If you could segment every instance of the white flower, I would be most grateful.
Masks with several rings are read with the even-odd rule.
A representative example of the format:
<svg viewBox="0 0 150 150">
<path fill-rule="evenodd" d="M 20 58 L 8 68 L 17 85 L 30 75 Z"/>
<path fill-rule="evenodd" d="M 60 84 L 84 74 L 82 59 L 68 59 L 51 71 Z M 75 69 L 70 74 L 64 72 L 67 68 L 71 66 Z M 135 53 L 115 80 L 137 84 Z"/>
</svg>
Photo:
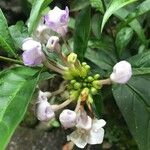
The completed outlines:
<svg viewBox="0 0 150 150">
<path fill-rule="evenodd" d="M 67 135 L 67 140 L 69 141 L 71 140 L 74 144 L 80 148 L 84 148 L 87 144 L 95 145 L 96 144 L 101 144 L 103 142 L 104 134 L 104 129 L 101 127 L 105 126 L 106 122 L 102 119 L 99 120 L 95 119 L 94 119 L 92 123 L 92 125 L 91 129 L 87 130 L 79 128 L 77 128 L 77 130 L 73 132 L 68 136 Z"/>
<path fill-rule="evenodd" d="M 73 111 L 68 109 L 64 109 L 66 110 L 62 110 L 64 111 L 60 114 L 59 119 L 64 128 L 71 128 L 75 126 L 76 124 L 76 113 Z"/>
<path fill-rule="evenodd" d="M 55 117 L 54 111 L 53 110 L 50 104 L 49 102 L 48 104 L 48 100 L 46 94 L 44 92 L 40 91 L 39 93 L 36 112 L 37 118 L 41 121 L 46 121 L 50 120 Z"/>
<path fill-rule="evenodd" d="M 56 36 L 51 36 L 48 40 L 46 47 L 51 51 L 53 52 L 55 50 L 59 50 L 60 48 L 59 42 L 59 38 Z"/>
<path fill-rule="evenodd" d="M 113 68 L 113 71 L 111 75 L 110 74 L 110 78 L 113 82 L 123 84 L 127 83 L 130 78 L 131 78 L 132 74 L 132 69 L 130 63 L 129 63 L 126 61 L 122 61 L 118 62 Z"/>
<path fill-rule="evenodd" d="M 89 117 L 84 109 L 80 110 L 79 110 L 77 118 L 77 122 L 76 127 L 79 128 L 87 130 L 91 129 L 92 125 L 92 121 L 91 117 Z"/>
</svg>

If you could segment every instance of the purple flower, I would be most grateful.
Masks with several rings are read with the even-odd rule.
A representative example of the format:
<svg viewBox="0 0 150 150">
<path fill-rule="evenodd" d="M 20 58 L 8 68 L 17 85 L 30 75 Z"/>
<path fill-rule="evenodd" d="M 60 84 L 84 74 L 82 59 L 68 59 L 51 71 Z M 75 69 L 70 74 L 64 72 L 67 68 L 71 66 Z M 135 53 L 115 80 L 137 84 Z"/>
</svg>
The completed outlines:
<svg viewBox="0 0 150 150">
<path fill-rule="evenodd" d="M 40 43 L 36 41 L 31 38 L 27 38 L 22 45 L 22 50 L 24 50 L 23 54 L 22 55 L 23 61 L 26 66 L 35 66 L 40 64 L 44 61 L 45 57 L 44 53 L 42 51 L 42 47 Z"/>
<path fill-rule="evenodd" d="M 62 10 L 56 6 L 55 8 L 54 6 L 54 9 L 49 11 L 49 12 L 45 17 L 45 23 L 54 31 L 62 35 L 62 36 L 66 34 L 67 30 L 67 27 L 69 19 L 69 10 L 67 6 L 65 9 L 66 10 Z"/>
</svg>

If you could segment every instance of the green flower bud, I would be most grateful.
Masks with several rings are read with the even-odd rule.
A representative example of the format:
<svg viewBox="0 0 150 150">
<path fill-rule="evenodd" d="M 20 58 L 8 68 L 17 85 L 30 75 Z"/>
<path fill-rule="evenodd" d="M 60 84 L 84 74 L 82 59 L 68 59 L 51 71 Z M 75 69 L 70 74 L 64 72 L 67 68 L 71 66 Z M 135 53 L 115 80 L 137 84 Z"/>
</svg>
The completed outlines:
<svg viewBox="0 0 150 150">
<path fill-rule="evenodd" d="M 95 74 L 94 76 L 94 80 L 95 78 L 96 80 L 100 78 L 100 75 L 99 74 Z"/>
<path fill-rule="evenodd" d="M 91 76 L 89 76 L 87 79 L 88 82 L 91 82 L 95 79 Z"/>
<path fill-rule="evenodd" d="M 83 66 L 80 71 L 80 76 L 84 78 L 87 76 L 87 71 Z"/>
<path fill-rule="evenodd" d="M 92 82 L 93 87 L 97 89 L 101 89 L 100 81 L 98 80 L 96 80 Z"/>
<path fill-rule="evenodd" d="M 72 85 L 76 83 L 76 80 L 71 80 L 71 82 L 70 82 Z"/>
<path fill-rule="evenodd" d="M 73 79 L 73 77 L 69 70 L 65 70 L 63 76 L 64 79 L 69 80 Z"/>
<path fill-rule="evenodd" d="M 76 100 L 79 96 L 79 91 L 81 90 L 74 90 L 70 91 L 70 99 L 72 100 Z"/>
<path fill-rule="evenodd" d="M 90 66 L 88 65 L 83 66 L 85 69 L 87 73 L 88 74 L 90 70 Z"/>
<path fill-rule="evenodd" d="M 77 58 L 77 54 L 74 53 L 70 53 L 67 59 L 68 62 L 74 64 L 76 62 Z"/>
<path fill-rule="evenodd" d="M 83 83 L 83 86 L 86 87 L 88 85 L 85 83 Z"/>
<path fill-rule="evenodd" d="M 91 103 L 93 103 L 93 98 L 91 94 L 89 94 L 88 98 L 88 102 Z"/>
<path fill-rule="evenodd" d="M 76 89 L 76 90 L 81 88 L 83 86 L 78 82 L 77 81 L 74 85 L 74 89 Z"/>
<path fill-rule="evenodd" d="M 82 65 L 85 66 L 88 64 L 86 62 L 82 62 Z"/>
<path fill-rule="evenodd" d="M 92 95 L 96 95 L 98 92 L 96 88 L 93 87 L 92 86 L 90 91 Z"/>
</svg>

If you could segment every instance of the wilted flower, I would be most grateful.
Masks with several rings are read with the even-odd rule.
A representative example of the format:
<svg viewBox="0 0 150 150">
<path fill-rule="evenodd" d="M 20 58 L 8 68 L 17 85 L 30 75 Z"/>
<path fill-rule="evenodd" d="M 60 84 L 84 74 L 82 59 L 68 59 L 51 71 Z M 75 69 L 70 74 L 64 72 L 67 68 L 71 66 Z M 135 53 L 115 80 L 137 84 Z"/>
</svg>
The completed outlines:
<svg viewBox="0 0 150 150">
<path fill-rule="evenodd" d="M 86 145 L 87 144 L 95 145 L 96 144 L 101 144 L 103 142 L 104 134 L 104 129 L 101 127 L 105 126 L 106 122 L 102 119 L 99 120 L 95 119 L 94 119 L 92 123 L 92 125 L 91 129 L 87 130 L 79 128 L 73 132 L 68 136 L 67 135 L 67 140 L 69 141 L 71 140 L 74 144 L 80 148 L 84 148 Z"/>
<path fill-rule="evenodd" d="M 75 126 L 76 124 L 76 113 L 73 111 L 68 109 L 64 109 L 66 110 L 62 110 L 64 111 L 60 114 L 59 119 L 64 128 L 71 128 Z"/>
<path fill-rule="evenodd" d="M 23 43 L 22 46 L 22 50 L 24 50 L 23 55 L 22 53 L 23 59 L 23 61 L 25 65 L 30 66 L 35 66 L 41 64 L 42 62 L 45 58 L 45 56 L 43 52 L 42 51 L 42 47 L 40 43 L 36 41 L 31 38 L 27 38 Z"/>
<path fill-rule="evenodd" d="M 79 128 L 83 129 L 88 130 L 92 127 L 92 121 L 91 117 L 89 117 L 84 109 L 83 109 L 79 110 L 79 111 L 77 115 L 77 122 L 76 127 Z"/>
<path fill-rule="evenodd" d="M 48 40 L 46 47 L 51 51 L 58 50 L 60 49 L 59 40 L 60 39 L 56 36 L 51 36 Z"/>
<path fill-rule="evenodd" d="M 36 112 L 37 118 L 41 121 L 47 121 L 55 117 L 55 115 L 53 110 L 50 104 L 47 100 L 48 100 L 44 92 L 40 91 L 39 94 L 38 98 L 38 102 Z"/>
<path fill-rule="evenodd" d="M 54 9 L 49 11 L 49 12 L 45 17 L 45 23 L 54 31 L 62 35 L 62 36 L 66 34 L 67 30 L 67 27 L 69 19 L 69 10 L 67 6 L 65 9 L 66 10 L 62 10 L 56 6 L 55 8 L 54 6 Z"/>
<path fill-rule="evenodd" d="M 110 78 L 113 82 L 123 84 L 125 83 L 131 78 L 132 74 L 132 69 L 130 63 L 129 63 L 126 61 L 121 61 L 119 62 L 113 67 L 113 71 L 111 75 L 110 74 Z"/>
</svg>

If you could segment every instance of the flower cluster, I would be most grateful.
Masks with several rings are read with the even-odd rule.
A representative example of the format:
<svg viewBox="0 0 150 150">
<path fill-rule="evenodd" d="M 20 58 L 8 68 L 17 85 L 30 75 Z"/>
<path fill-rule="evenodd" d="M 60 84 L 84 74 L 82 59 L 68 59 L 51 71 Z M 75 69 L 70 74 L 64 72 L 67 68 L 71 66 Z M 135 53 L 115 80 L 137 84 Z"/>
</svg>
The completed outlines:
<svg viewBox="0 0 150 150">
<path fill-rule="evenodd" d="M 58 110 L 63 110 L 59 116 L 59 120 L 61 124 L 65 129 L 70 128 L 76 129 L 71 134 L 67 136 L 67 140 L 72 142 L 80 148 L 84 148 L 88 144 L 100 144 L 103 142 L 104 134 L 104 127 L 106 123 L 103 119 L 98 119 L 94 116 L 94 112 L 92 108 L 94 101 L 94 97 L 104 85 L 111 84 L 115 83 L 124 84 L 128 82 L 132 75 L 132 69 L 130 63 L 124 60 L 119 62 L 114 66 L 113 71 L 108 79 L 104 79 L 98 74 L 92 75 L 90 66 L 85 62 L 80 62 L 77 57 L 77 54 L 73 53 L 71 49 L 65 40 L 65 36 L 67 32 L 69 17 L 69 10 L 67 6 L 64 11 L 58 8 L 59 7 L 54 7 L 54 9 L 49 11 L 41 20 L 35 31 L 32 36 L 24 40 L 22 45 L 23 55 L 22 54 L 23 61 L 26 66 L 32 66 L 43 65 L 52 71 L 61 74 L 64 80 L 63 84 L 57 92 L 55 90 L 55 95 L 68 90 L 69 95 L 66 101 L 66 98 L 63 103 L 59 104 L 55 104 L 51 105 L 48 101 L 50 97 L 54 95 L 54 93 L 46 92 L 39 91 L 39 94 L 36 107 L 36 112 L 37 118 L 41 121 L 49 121 L 55 117 L 55 112 Z M 68 49 L 68 55 L 65 55 L 61 49 L 62 48 L 59 42 L 61 39 L 64 43 Z M 59 62 L 54 60 L 49 59 L 49 56 L 54 52 L 60 60 Z M 75 105 L 74 110 L 63 109 L 72 102 Z"/>
</svg>

